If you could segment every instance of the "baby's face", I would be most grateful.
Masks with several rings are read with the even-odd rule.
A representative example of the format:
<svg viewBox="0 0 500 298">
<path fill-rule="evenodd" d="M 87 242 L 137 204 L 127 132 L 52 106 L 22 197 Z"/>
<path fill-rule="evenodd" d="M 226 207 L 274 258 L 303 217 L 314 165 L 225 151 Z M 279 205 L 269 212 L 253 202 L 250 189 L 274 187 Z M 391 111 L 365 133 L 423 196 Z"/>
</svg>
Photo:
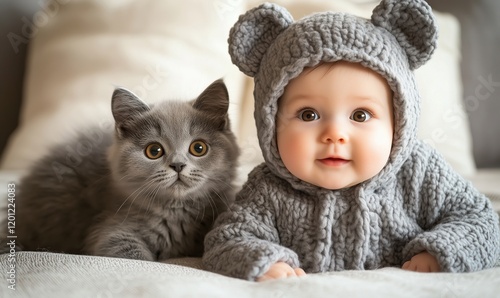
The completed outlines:
<svg viewBox="0 0 500 298">
<path fill-rule="evenodd" d="M 383 168 L 388 160 L 392 146 L 393 128 L 392 93 L 384 78 L 373 71 L 358 64 L 342 62 L 324 64 L 312 69 L 307 69 L 300 75 L 289 82 L 279 103 L 279 110 L 277 118 L 277 140 L 280 156 L 287 169 L 299 179 L 327 189 L 339 189 L 355 185 L 373 177 Z"/>
</svg>

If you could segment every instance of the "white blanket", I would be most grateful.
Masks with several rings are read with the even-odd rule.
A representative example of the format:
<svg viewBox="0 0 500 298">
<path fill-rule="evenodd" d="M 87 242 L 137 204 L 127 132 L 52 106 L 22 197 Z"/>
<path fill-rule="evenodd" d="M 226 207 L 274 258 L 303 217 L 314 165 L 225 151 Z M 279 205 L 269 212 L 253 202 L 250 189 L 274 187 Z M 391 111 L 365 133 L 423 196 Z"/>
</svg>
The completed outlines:
<svg viewBox="0 0 500 298">
<path fill-rule="evenodd" d="M 500 267 L 473 273 L 462 274 L 440 273 L 416 273 L 394 268 L 387 268 L 370 271 L 349 271 L 320 274 L 311 274 L 305 277 L 270 281 L 261 283 L 244 281 L 185 266 L 169 264 L 122 259 L 37 252 L 20 252 L 15 255 L 16 261 L 16 272 L 15 291 L 8 288 L 9 282 L 4 278 L 0 287 L 0 297 L 220 297 L 288 297 L 386 297 L 498 297 L 500 293 Z M 174 262 L 195 267 L 200 266 L 199 259 L 179 259 Z M 0 255 L 0 263 L 3 272 L 9 267 L 8 254 Z"/>
<path fill-rule="evenodd" d="M 387 268 L 370 271 L 349 271 L 320 274 L 311 274 L 304 278 L 293 278 L 262 283 L 250 282 L 227 277 L 201 270 L 200 260 L 192 258 L 169 260 L 169 264 L 112 258 L 37 252 L 16 252 L 12 255 L 6 254 L 0 256 L 1 279 L 0 284 L 0 297 L 185 297 L 288 297 L 378 297 L 500 297 L 500 267 L 473 273 L 460 274 L 442 273 L 427 274 L 410 272 L 395 268 Z M 498 183 L 500 176 L 500 170 L 486 172 L 472 179 L 479 189 L 489 193 L 499 194 Z M 7 184 L 11 182 L 17 183 L 20 173 L 0 171 L 0 208 L 6 205 Z M 500 212 L 500 201 L 493 200 L 496 210 Z M 4 219 L 7 213 L 3 208 L 0 219 Z M 15 280 L 9 280 L 11 273 Z M 15 290 L 11 290 L 13 284 L 15 281 Z M 15 265 L 13 272 L 11 265 Z"/>
</svg>

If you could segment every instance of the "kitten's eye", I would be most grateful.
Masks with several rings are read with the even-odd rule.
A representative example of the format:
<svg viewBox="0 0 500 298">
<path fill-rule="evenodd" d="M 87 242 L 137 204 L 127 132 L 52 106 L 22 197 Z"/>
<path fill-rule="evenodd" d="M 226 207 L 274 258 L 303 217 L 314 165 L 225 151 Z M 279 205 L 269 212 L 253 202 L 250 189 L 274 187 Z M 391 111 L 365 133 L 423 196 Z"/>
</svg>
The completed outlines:
<svg viewBox="0 0 500 298">
<path fill-rule="evenodd" d="M 312 121 L 319 119 L 319 114 L 315 111 L 311 109 L 303 109 L 305 110 L 300 111 L 298 116 L 299 118 L 300 119 L 307 122 Z"/>
<path fill-rule="evenodd" d="M 193 142 L 192 142 L 189 148 L 189 151 L 193 156 L 200 157 L 206 154 L 208 150 L 208 145 L 203 141 L 198 140 Z"/>
<path fill-rule="evenodd" d="M 164 151 L 161 145 L 157 143 L 152 143 L 147 146 L 145 150 L 145 155 L 150 159 L 157 159 L 164 155 Z"/>
<path fill-rule="evenodd" d="M 355 121 L 358 122 L 365 122 L 372 118 L 372 117 L 371 113 L 365 110 L 355 110 L 352 114 L 350 118 L 350 119 Z"/>
</svg>

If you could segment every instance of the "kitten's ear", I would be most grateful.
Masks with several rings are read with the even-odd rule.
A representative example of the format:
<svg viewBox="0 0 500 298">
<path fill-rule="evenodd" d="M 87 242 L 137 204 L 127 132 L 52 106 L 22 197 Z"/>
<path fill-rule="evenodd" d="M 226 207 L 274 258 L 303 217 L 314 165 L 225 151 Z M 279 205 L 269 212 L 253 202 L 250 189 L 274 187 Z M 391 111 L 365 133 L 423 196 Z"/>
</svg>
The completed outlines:
<svg viewBox="0 0 500 298">
<path fill-rule="evenodd" d="M 203 91 L 194 102 L 193 105 L 194 108 L 207 114 L 211 117 L 218 127 L 222 129 L 229 129 L 229 120 L 227 112 L 229 105 L 229 97 L 227 89 L 225 84 L 222 79 L 219 79 L 214 82 Z"/>
<path fill-rule="evenodd" d="M 116 88 L 113 93 L 112 98 L 112 113 L 116 123 L 116 128 L 119 133 L 121 132 L 123 133 L 126 127 L 126 124 L 132 121 L 139 115 L 145 112 L 151 110 L 149 106 L 134 94 L 128 90 L 124 88 Z"/>
</svg>

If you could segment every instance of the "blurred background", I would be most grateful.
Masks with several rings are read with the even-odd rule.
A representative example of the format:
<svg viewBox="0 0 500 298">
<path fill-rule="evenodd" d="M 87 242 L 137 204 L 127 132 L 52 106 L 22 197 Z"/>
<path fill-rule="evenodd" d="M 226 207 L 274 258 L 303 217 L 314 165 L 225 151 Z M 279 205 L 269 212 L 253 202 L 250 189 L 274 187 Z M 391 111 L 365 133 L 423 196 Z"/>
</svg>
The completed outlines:
<svg viewBox="0 0 500 298">
<path fill-rule="evenodd" d="M 54 76 L 48 72 L 54 69 L 61 76 L 72 75 L 69 71 L 78 72 L 81 65 L 71 63 L 68 55 L 63 52 L 49 55 L 48 51 L 58 48 L 46 45 L 59 33 L 65 35 L 66 40 L 72 39 L 71 32 L 83 32 L 82 37 L 88 36 L 88 27 L 95 31 L 101 30 L 109 36 L 116 29 L 118 34 L 123 34 L 116 26 L 106 23 L 107 18 L 112 22 L 122 14 L 129 22 L 126 34 L 137 33 L 137 38 L 146 37 L 140 30 L 155 28 L 155 22 L 161 20 L 162 9 L 166 10 L 170 23 L 160 22 L 157 27 L 166 26 L 160 32 L 174 37 L 170 43 L 179 42 L 198 47 L 200 55 L 197 59 L 181 60 L 187 70 L 182 72 L 180 67 L 174 67 L 180 72 L 176 75 L 163 73 L 161 69 L 172 68 L 172 64 L 149 64 L 147 71 L 140 74 L 139 78 L 155 72 L 162 77 L 156 79 L 156 83 L 174 82 L 178 89 L 191 89 L 186 81 L 197 81 L 191 88 L 194 93 L 213 78 L 192 76 L 197 67 L 209 73 L 215 80 L 219 76 L 243 80 L 228 87 L 235 98 L 233 127 L 244 135 L 239 142 L 244 146 L 250 144 L 253 151 L 258 150 L 253 134 L 251 112 L 239 117 L 241 110 L 252 110 L 251 93 L 251 83 L 232 68 L 225 46 L 228 30 L 239 14 L 263 1 L 247 0 L 175 1 L 148 1 L 144 2 L 128 0 L 99 2 L 92 0 L 53 0 L 47 4 L 42 0 L 1 0 L 0 8 L 0 151 L 3 155 L 2 167 L 12 169 L 25 166 L 22 162 L 9 163 L 4 155 L 17 156 L 12 152 L 23 151 L 25 156 L 39 148 L 26 148 L 20 140 L 13 143 L 13 133 L 20 124 L 27 126 L 28 119 L 19 118 L 21 113 L 25 118 L 45 106 L 34 104 L 38 93 L 42 99 L 52 104 L 55 93 L 45 94 L 45 88 L 62 88 L 65 82 L 50 80 Z M 460 127 L 460 131 L 469 138 L 460 143 L 463 148 L 454 147 L 445 150 L 470 151 L 474 168 L 500 168 L 500 61 L 498 54 L 500 47 L 500 0 L 427 0 L 435 11 L 452 15 L 459 25 L 457 40 L 458 48 L 452 49 L 459 59 L 459 78 L 461 85 L 455 89 L 461 100 L 460 111 L 442 114 L 443 123 L 458 123 L 461 113 L 465 111 L 467 127 Z M 328 7 L 353 9 L 363 14 L 380 1 L 367 0 L 320 1 L 279 0 L 278 3 L 288 7 L 295 17 Z M 433 129 L 427 137 L 445 146 L 453 140 L 441 138 L 435 124 Z M 148 56 L 139 48 L 123 54 L 118 45 L 108 49 L 124 55 Z M 179 47 L 172 50 L 170 46 L 165 56 L 176 58 L 185 48 Z M 150 48 L 161 48 L 160 42 L 149 38 L 145 44 Z M 439 77 L 437 85 L 445 86 L 453 77 Z M 53 29 L 58 24 L 71 25 L 83 28 L 63 29 Z M 54 58 L 56 54 L 60 56 L 65 65 L 54 67 L 59 62 Z M 217 35 L 201 29 L 217 27 Z M 432 98 L 438 110 L 441 98 Z M 115 71 L 121 73 L 131 70 L 128 66 Z M 444 35 L 455 31 L 441 28 Z M 473 174 L 474 171 L 464 169 L 463 173 Z M 152 58 L 160 60 L 166 58 L 157 55 Z M 47 139 L 55 138 L 48 131 Z M 443 43 L 446 48 L 454 43 Z M 207 64 L 213 58 L 215 65 Z M 441 36 L 446 40 L 454 36 Z M 458 164 L 460 157 L 453 157 Z M 444 26 L 454 23 L 447 21 Z M 108 51 L 102 47 L 101 53 Z M 112 58 L 105 58 L 103 63 Z M 297 13 L 293 11 L 304 8 Z M 78 90 L 86 90 L 80 86 Z M 25 145 L 31 147 L 38 144 Z M 248 151 L 249 155 L 256 154 Z"/>
</svg>

